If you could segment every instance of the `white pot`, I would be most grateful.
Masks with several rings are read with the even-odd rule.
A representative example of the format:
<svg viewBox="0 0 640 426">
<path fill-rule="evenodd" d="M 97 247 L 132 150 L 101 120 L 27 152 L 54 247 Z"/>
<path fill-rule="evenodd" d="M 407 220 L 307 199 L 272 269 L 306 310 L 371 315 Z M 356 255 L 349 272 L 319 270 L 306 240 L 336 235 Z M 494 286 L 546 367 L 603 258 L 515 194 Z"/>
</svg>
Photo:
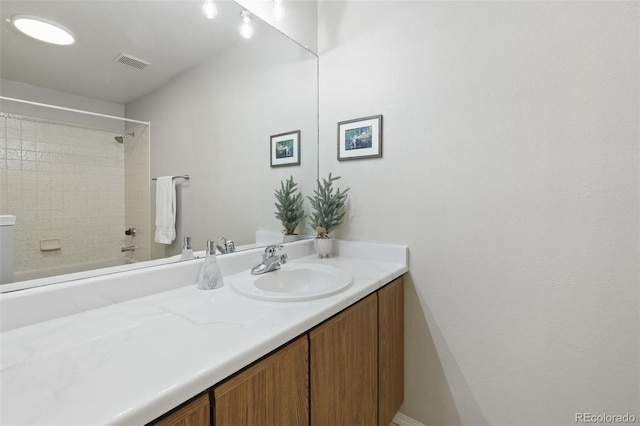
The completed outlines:
<svg viewBox="0 0 640 426">
<path fill-rule="evenodd" d="M 283 241 L 284 243 L 289 242 L 296 241 L 302 238 L 301 237 L 301 236 L 297 234 L 287 234 L 283 235 Z"/>
<path fill-rule="evenodd" d="M 331 256 L 333 243 L 333 239 L 329 238 L 315 238 L 315 244 L 316 252 L 319 258 L 326 258 Z"/>
</svg>

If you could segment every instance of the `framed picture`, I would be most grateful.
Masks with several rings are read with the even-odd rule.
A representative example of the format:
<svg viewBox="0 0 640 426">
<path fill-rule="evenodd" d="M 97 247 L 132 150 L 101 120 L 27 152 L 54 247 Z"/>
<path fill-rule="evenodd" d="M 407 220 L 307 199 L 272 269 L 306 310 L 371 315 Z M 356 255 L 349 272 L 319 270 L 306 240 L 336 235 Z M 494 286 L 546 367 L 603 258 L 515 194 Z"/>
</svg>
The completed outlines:
<svg viewBox="0 0 640 426">
<path fill-rule="evenodd" d="M 339 161 L 368 158 L 382 157 L 382 115 L 373 116 L 344 121 L 338 123 L 338 150 L 337 157 Z"/>
<path fill-rule="evenodd" d="M 275 167 L 295 165 L 300 165 L 300 146 L 301 134 L 300 130 L 289 132 L 271 136 L 271 144 L 270 148 L 271 162 L 271 167 Z"/>
</svg>

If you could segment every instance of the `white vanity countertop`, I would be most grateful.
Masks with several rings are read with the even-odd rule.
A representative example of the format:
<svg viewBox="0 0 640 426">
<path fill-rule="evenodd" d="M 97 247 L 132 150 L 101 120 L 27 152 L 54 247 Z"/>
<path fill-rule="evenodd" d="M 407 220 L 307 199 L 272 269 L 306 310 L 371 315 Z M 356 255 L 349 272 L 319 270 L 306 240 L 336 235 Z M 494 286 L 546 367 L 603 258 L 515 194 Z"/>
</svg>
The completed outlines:
<svg viewBox="0 0 640 426">
<path fill-rule="evenodd" d="M 395 246 L 404 256 L 392 256 L 392 261 L 351 257 L 346 249 L 341 257 L 321 260 L 314 256 L 307 256 L 290 261 L 329 264 L 348 271 L 354 278 L 353 284 L 340 294 L 316 300 L 300 302 L 270 302 L 250 299 L 236 293 L 228 284 L 218 290 L 202 291 L 191 285 L 7 331 L 1 334 L 0 425 L 99 425 L 110 424 L 135 425 L 149 422 L 227 377 L 408 271 L 405 248 Z"/>
</svg>

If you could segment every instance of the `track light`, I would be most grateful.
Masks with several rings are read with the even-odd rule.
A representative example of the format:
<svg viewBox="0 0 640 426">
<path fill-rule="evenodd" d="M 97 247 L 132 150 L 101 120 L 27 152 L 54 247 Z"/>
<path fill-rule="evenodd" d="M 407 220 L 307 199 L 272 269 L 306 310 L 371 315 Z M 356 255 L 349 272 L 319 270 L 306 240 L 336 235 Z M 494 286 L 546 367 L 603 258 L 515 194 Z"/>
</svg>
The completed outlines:
<svg viewBox="0 0 640 426">
<path fill-rule="evenodd" d="M 284 18 L 285 14 L 285 10 L 283 4 L 283 0 L 273 0 L 274 6 L 273 5 L 273 10 L 274 16 L 277 21 L 281 21 Z"/>
<path fill-rule="evenodd" d="M 243 23 L 240 28 L 240 33 L 243 38 L 248 39 L 252 37 L 254 33 L 253 27 L 251 23 L 253 17 L 252 13 L 247 10 L 243 10 L 240 14 Z"/>
<path fill-rule="evenodd" d="M 202 7 L 203 12 L 208 19 L 214 19 L 217 15 L 218 13 L 217 8 L 213 0 L 205 0 Z"/>
</svg>

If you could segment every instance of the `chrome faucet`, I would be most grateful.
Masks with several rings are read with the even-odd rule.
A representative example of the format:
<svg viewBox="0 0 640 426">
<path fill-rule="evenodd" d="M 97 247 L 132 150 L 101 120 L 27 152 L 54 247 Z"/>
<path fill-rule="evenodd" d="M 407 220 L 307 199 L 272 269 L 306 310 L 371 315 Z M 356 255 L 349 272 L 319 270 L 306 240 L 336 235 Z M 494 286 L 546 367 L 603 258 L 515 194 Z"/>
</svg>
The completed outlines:
<svg viewBox="0 0 640 426">
<path fill-rule="evenodd" d="M 270 245 L 265 248 L 265 251 L 262 256 L 263 259 L 262 262 L 251 269 L 251 274 L 258 275 L 280 269 L 282 265 L 287 262 L 287 256 L 286 252 L 281 255 L 276 255 L 276 248 L 281 250 L 285 247 L 282 245 Z"/>
<path fill-rule="evenodd" d="M 130 252 L 134 251 L 136 248 L 136 246 L 132 246 L 134 245 L 130 246 L 127 246 L 121 247 L 121 252 Z"/>
<path fill-rule="evenodd" d="M 216 245 L 216 246 L 219 252 L 223 254 L 230 253 L 232 253 L 236 251 L 234 242 L 232 240 L 228 240 L 224 237 L 218 237 L 218 239 L 222 244 L 223 245 L 217 244 Z"/>
</svg>

